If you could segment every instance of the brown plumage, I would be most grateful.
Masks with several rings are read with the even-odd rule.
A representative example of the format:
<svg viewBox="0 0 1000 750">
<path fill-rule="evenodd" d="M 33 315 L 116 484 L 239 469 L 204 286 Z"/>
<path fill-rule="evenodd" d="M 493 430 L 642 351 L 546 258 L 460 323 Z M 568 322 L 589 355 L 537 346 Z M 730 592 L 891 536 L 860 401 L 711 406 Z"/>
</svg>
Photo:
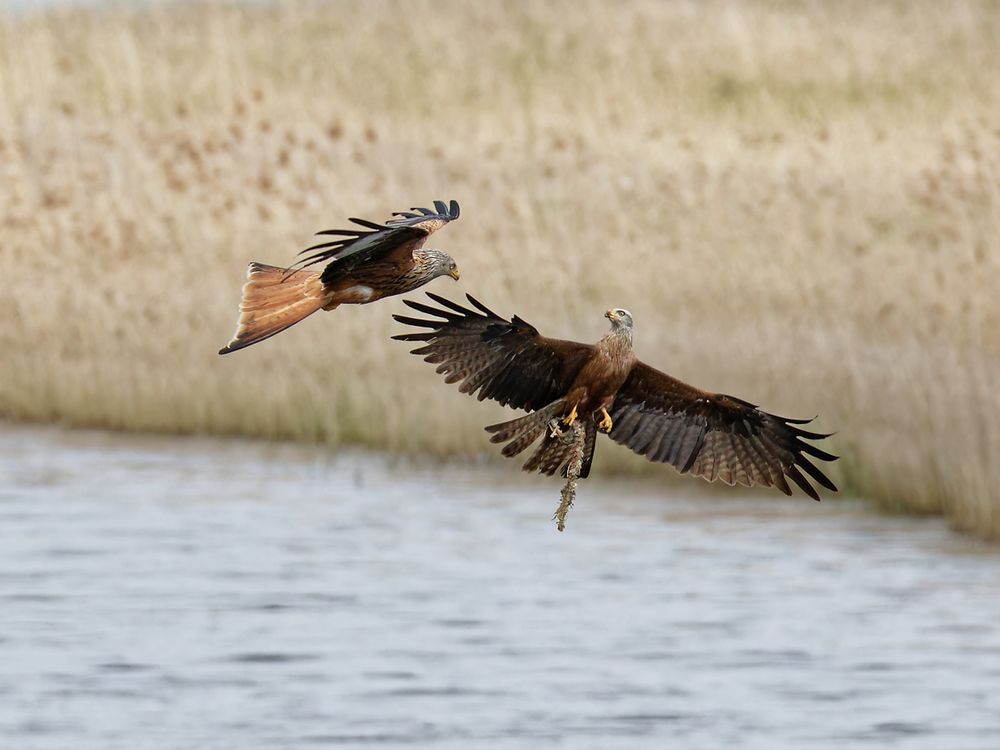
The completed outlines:
<svg viewBox="0 0 1000 750">
<path fill-rule="evenodd" d="M 753 404 L 731 396 L 704 391 L 688 385 L 637 360 L 632 350 L 632 315 L 624 309 L 607 310 L 612 330 L 595 345 L 547 338 L 517 316 L 507 321 L 467 294 L 472 310 L 429 292 L 440 308 L 404 299 L 406 305 L 434 319 L 394 316 L 400 323 L 430 330 L 394 336 L 398 340 L 422 342 L 412 353 L 425 357 L 449 383 L 460 383 L 460 391 L 530 412 L 524 417 L 487 427 L 493 443 L 506 443 L 502 454 L 515 457 L 541 436 L 541 444 L 524 465 L 524 470 L 565 474 L 572 443 L 562 439 L 560 426 L 582 419 L 585 432 L 585 449 L 581 477 L 588 476 L 599 430 L 652 461 L 669 463 L 681 472 L 731 484 L 772 486 L 791 495 L 788 478 L 816 501 L 820 496 L 805 475 L 821 486 L 836 492 L 835 485 L 808 457 L 830 462 L 838 458 L 805 441 L 829 437 L 799 428 L 810 421 L 784 418 L 762 411 Z"/>
<path fill-rule="evenodd" d="M 459 203 L 435 201 L 435 209 L 419 208 L 393 214 L 394 218 L 382 224 L 355 218 L 349 220 L 365 229 L 327 230 L 317 234 L 340 238 L 312 246 L 299 254 L 312 253 L 289 269 L 254 262 L 250 264 L 242 295 L 238 325 L 232 341 L 218 352 L 225 355 L 275 335 L 320 309 L 332 310 L 342 304 L 364 304 L 413 290 L 440 276 L 448 275 L 457 280 L 460 274 L 454 260 L 445 252 L 423 247 L 431 233 L 459 217 Z M 300 269 L 329 260 L 323 271 L 311 272 Z"/>
</svg>

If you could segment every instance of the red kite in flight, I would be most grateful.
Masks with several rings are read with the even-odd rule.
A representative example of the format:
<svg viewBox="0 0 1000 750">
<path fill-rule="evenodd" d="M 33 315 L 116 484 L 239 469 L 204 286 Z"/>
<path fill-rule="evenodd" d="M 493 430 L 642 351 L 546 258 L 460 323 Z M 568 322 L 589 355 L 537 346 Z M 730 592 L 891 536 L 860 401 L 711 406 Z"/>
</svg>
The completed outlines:
<svg viewBox="0 0 1000 750">
<path fill-rule="evenodd" d="M 314 252 L 289 269 L 252 262 L 248 269 L 248 279 L 243 287 L 238 326 L 232 341 L 218 352 L 225 355 L 273 336 L 321 309 L 332 310 L 342 304 L 363 304 L 414 290 L 440 276 L 448 275 L 458 281 L 459 271 L 453 258 L 443 251 L 422 247 L 430 234 L 459 217 L 459 204 L 453 200 L 447 205 L 441 201 L 434 201 L 435 210 L 417 208 L 392 214 L 397 217 L 382 224 L 356 218 L 349 219 L 366 230 L 328 230 L 317 233 L 341 238 L 312 246 L 298 254 Z M 300 269 L 329 260 L 323 271 L 311 272 Z"/>
<path fill-rule="evenodd" d="M 531 412 L 517 419 L 487 427 L 493 443 L 506 443 L 502 453 L 510 457 L 522 452 L 541 436 L 541 444 L 524 465 L 524 470 L 565 476 L 573 442 L 564 440 L 563 427 L 580 420 L 585 431 L 581 479 L 589 474 L 598 429 L 651 461 L 669 463 L 681 472 L 730 484 L 773 486 L 790 496 L 789 479 L 816 501 L 820 497 L 803 472 L 821 486 L 836 492 L 836 486 L 807 456 L 827 462 L 838 458 L 805 441 L 829 437 L 797 427 L 812 421 L 782 418 L 763 411 L 741 399 L 694 388 L 639 361 L 633 352 L 633 316 L 625 309 L 610 309 L 604 314 L 611 321 L 611 331 L 595 345 L 546 338 L 523 319 L 504 320 L 468 294 L 473 310 L 428 292 L 441 307 L 405 300 L 406 305 L 435 319 L 394 316 L 400 323 L 430 330 L 394 336 L 400 340 L 424 343 L 412 351 L 437 367 L 448 383 L 460 383 L 460 391 Z"/>
</svg>

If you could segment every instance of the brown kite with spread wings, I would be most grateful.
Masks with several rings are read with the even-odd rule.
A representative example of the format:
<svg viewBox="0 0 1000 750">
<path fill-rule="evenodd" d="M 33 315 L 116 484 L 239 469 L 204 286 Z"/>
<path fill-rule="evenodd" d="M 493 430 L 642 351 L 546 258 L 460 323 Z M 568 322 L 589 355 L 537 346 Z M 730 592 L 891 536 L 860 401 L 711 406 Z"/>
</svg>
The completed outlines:
<svg viewBox="0 0 1000 750">
<path fill-rule="evenodd" d="M 541 436 L 541 444 L 524 465 L 524 470 L 566 474 L 572 446 L 555 427 L 581 421 L 585 434 L 581 479 L 589 474 L 598 430 L 650 460 L 672 464 L 678 471 L 729 484 L 773 486 L 790 495 L 789 479 L 814 500 L 821 499 L 807 477 L 833 492 L 838 488 L 808 457 L 830 462 L 838 458 L 805 441 L 829 437 L 797 427 L 810 421 L 774 416 L 741 399 L 694 388 L 637 360 L 632 348 L 632 315 L 624 309 L 607 310 L 612 330 L 595 345 L 547 338 L 518 316 L 506 321 L 468 294 L 472 310 L 428 292 L 440 308 L 404 299 L 406 305 L 435 319 L 394 316 L 400 323 L 430 330 L 399 335 L 394 339 L 424 343 L 412 351 L 437 367 L 448 383 L 460 383 L 460 391 L 531 412 L 521 418 L 487 427 L 493 443 L 506 443 L 502 454 L 515 457 Z"/>
<path fill-rule="evenodd" d="M 446 252 L 423 247 L 431 233 L 459 217 L 459 204 L 453 200 L 447 205 L 441 201 L 434 201 L 435 209 L 417 208 L 392 214 L 396 217 L 382 224 L 356 218 L 349 219 L 364 229 L 326 230 L 317 234 L 340 238 L 309 247 L 298 254 L 312 253 L 290 268 L 282 268 L 254 262 L 248 266 L 248 279 L 243 288 L 238 326 L 232 341 L 218 352 L 225 354 L 241 349 L 277 334 L 320 309 L 332 310 L 342 304 L 363 304 L 414 290 L 440 276 L 448 275 L 458 281 L 459 271 L 454 260 Z M 301 269 L 329 260 L 323 271 L 312 272 Z"/>
</svg>

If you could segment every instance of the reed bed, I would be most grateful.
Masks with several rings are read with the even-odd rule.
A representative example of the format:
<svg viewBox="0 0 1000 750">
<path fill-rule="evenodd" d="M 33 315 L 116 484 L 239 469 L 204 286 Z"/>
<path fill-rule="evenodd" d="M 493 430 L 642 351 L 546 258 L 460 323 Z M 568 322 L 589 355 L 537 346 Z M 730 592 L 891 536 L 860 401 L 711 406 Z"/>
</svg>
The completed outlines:
<svg viewBox="0 0 1000 750">
<path fill-rule="evenodd" d="M 315 231 L 442 198 L 462 201 L 463 218 L 433 239 L 459 259 L 463 281 L 439 280 L 430 289 L 455 297 L 468 290 L 503 314 L 516 312 L 552 335 L 593 341 L 605 332 L 604 309 L 624 305 L 636 316 L 636 345 L 644 360 L 702 386 L 739 395 L 790 417 L 820 413 L 819 429 L 838 431 L 829 447 L 845 456 L 834 470 L 847 488 L 894 510 L 946 515 L 957 526 L 987 538 L 1000 535 L 1000 122 L 1000 8 L 992 3 L 652 2 L 552 2 L 520 5 L 378 0 L 362 4 L 172 5 L 0 15 L 0 311 L 0 417 L 136 430 L 225 433 L 365 445 L 387 450 L 455 456 L 489 451 L 481 426 L 502 416 L 502 409 L 460 396 L 390 336 L 399 300 L 319 314 L 270 341 L 221 359 L 215 353 L 232 332 L 246 262 L 289 263 Z M 607 443 L 598 452 L 603 469 L 641 470 L 646 463 Z"/>
</svg>

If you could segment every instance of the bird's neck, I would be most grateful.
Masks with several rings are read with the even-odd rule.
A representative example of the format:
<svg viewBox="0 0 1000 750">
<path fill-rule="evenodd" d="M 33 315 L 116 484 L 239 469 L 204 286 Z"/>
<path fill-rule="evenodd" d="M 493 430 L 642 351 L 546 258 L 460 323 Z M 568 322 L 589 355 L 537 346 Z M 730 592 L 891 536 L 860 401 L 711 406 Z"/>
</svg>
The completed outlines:
<svg viewBox="0 0 1000 750">
<path fill-rule="evenodd" d="M 439 252 L 434 250 L 423 248 L 419 248 L 412 253 L 417 262 L 414 264 L 413 273 L 414 277 L 425 280 L 429 280 L 445 273 L 438 264 Z"/>
<path fill-rule="evenodd" d="M 631 353 L 632 349 L 633 341 L 631 330 L 621 327 L 614 327 L 601 341 L 601 346 L 613 356 L 624 357 Z"/>
</svg>

